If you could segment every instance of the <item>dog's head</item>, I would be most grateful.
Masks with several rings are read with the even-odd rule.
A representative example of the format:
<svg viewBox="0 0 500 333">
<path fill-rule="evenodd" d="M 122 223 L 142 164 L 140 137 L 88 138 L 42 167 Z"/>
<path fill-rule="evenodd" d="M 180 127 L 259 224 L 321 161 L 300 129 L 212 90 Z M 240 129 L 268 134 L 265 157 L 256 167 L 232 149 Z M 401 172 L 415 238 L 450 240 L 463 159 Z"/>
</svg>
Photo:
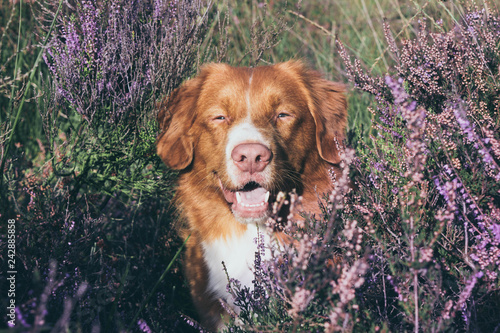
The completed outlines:
<svg viewBox="0 0 500 333">
<path fill-rule="evenodd" d="M 343 85 L 325 80 L 317 72 L 307 69 L 301 62 L 291 61 L 271 66 L 251 68 L 237 68 L 222 64 L 205 65 L 197 77 L 188 81 L 174 91 L 162 105 L 158 117 L 161 130 L 157 143 L 157 152 L 167 166 L 188 173 L 200 184 L 199 189 L 215 188 L 231 209 L 236 218 L 243 223 L 257 223 L 266 219 L 269 208 L 269 201 L 277 192 L 301 188 L 303 176 L 314 171 L 322 160 L 334 164 L 341 162 L 336 141 L 341 142 L 346 123 L 346 104 Z"/>
</svg>

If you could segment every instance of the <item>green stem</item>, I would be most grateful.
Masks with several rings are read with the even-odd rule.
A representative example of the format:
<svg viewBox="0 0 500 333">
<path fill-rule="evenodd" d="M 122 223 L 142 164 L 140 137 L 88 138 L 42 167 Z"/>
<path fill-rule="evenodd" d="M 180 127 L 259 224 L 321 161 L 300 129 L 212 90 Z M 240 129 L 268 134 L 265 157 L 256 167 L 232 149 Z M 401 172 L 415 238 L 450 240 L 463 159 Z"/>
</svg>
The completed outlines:
<svg viewBox="0 0 500 333">
<path fill-rule="evenodd" d="M 17 76 L 19 65 L 19 61 L 21 33 L 22 21 L 22 0 L 20 0 L 19 3 L 19 20 L 18 35 L 17 42 L 16 55 L 15 66 L 13 76 L 13 81 L 11 93 L 11 97 L 9 103 L 9 107 L 8 109 L 10 113 L 10 109 L 11 110 L 14 98 L 15 89 L 15 85 L 14 83 Z"/>
<path fill-rule="evenodd" d="M 5 150 L 0 166 L 0 192 L 4 193 L 3 188 L 3 172 L 5 164 L 12 142 L 13 135 L 17 126 L 24 103 L 26 99 L 28 90 L 30 85 L 34 78 L 37 67 L 42 58 L 42 55 L 48 42 L 50 36 L 55 25 L 56 20 L 62 6 L 63 0 L 60 0 L 59 5 L 47 34 L 33 66 L 30 72 L 30 75 L 19 106 L 17 112 L 9 137 L 6 142 Z M 18 41 L 18 48 L 19 48 L 19 43 L 21 30 L 21 12 L 20 14 L 20 21 Z M 17 73 L 18 59 L 16 59 L 16 65 L 15 74 Z M 21 6 L 22 1 L 20 1 L 20 10 Z M 18 54 L 19 56 L 19 50 L 17 49 Z M 13 99 L 12 95 L 11 102 Z"/>
</svg>

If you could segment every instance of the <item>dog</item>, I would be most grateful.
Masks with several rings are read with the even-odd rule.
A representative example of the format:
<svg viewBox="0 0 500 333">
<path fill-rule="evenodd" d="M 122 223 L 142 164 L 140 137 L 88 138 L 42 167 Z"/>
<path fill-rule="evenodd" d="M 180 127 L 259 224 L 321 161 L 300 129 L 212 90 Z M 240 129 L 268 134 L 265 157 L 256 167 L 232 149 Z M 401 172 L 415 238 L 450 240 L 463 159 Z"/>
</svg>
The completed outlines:
<svg viewBox="0 0 500 333">
<path fill-rule="evenodd" d="M 178 185 L 174 201 L 180 217 L 186 224 L 183 235 L 189 235 L 183 262 L 192 297 L 204 326 L 212 330 L 221 329 L 228 316 L 218 300 L 223 299 L 237 311 L 227 290 L 228 276 L 237 280 L 243 285 L 251 287 L 253 278 L 252 267 L 257 249 L 256 236 L 266 230 L 265 224 L 278 193 L 295 190 L 302 198 L 302 206 L 305 211 L 319 213 L 318 196 L 331 190 L 332 183 L 329 171 L 332 167 L 337 168 L 340 160 L 338 143 L 343 139 L 347 118 L 347 105 L 344 85 L 326 80 L 322 76 L 299 61 L 290 61 L 273 65 L 252 68 L 231 66 L 224 64 L 209 64 L 202 67 L 198 76 L 185 82 L 160 104 L 158 116 L 160 131 L 157 141 L 157 153 L 168 167 L 179 171 Z M 273 236 L 265 232 L 264 243 L 269 244 Z"/>
</svg>

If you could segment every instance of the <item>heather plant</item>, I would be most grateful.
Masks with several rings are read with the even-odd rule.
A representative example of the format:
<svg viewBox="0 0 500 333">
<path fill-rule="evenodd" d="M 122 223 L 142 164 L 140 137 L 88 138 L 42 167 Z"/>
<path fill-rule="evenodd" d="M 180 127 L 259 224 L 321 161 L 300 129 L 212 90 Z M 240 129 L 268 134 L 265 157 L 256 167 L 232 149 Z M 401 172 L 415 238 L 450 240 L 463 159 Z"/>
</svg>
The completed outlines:
<svg viewBox="0 0 500 333">
<path fill-rule="evenodd" d="M 100 4 L 90 1 L 82 1 L 76 5 L 73 12 L 60 20 L 60 27 L 44 57 L 53 78 L 52 99 L 55 106 L 65 106 L 66 118 L 70 121 L 64 123 L 72 132 L 67 145 L 60 145 L 57 154 L 61 160 L 53 164 L 60 174 L 72 170 L 78 174 L 77 179 L 78 186 L 86 185 L 112 194 L 117 186 L 126 193 L 133 189 L 149 189 L 163 185 L 152 177 L 158 172 L 149 172 L 147 166 L 155 165 L 158 170 L 158 160 L 154 153 L 157 129 L 155 121 L 156 103 L 168 94 L 195 70 L 198 45 L 202 42 L 205 19 L 202 15 L 202 4 L 198 2 L 157 1 L 147 2 L 111 1 Z M 53 131 L 62 125 L 54 126 L 53 122 L 61 121 L 57 115 L 60 111 L 58 107 L 52 107 L 45 114 L 45 128 L 52 146 L 56 143 L 58 133 Z M 67 155 L 68 150 L 72 150 L 70 162 Z M 86 140 L 77 140 L 80 136 Z M 94 170 L 90 176 L 88 170 Z"/>
<path fill-rule="evenodd" d="M 39 114 L 34 121 L 44 131 L 24 141 L 19 139 L 25 131 L 18 126 L 14 134 L 12 123 L 26 124 L 27 111 L 13 102 L 1 132 L 2 164 L 2 194 L 6 200 L 0 205 L 2 218 L 16 218 L 16 234 L 17 288 L 24 291 L 16 300 L 16 329 L 20 331 L 133 331 L 150 332 L 189 331 L 178 312 L 191 316 L 192 310 L 177 259 L 183 244 L 176 234 L 175 213 L 170 205 L 175 174 L 165 168 L 155 153 L 157 104 L 185 79 L 196 71 L 200 63 L 225 59 L 227 16 L 211 7 L 211 3 L 180 1 L 117 1 L 37 2 L 29 6 L 32 15 L 36 15 L 37 33 L 48 37 L 38 50 L 44 61 L 33 74 L 39 74 L 29 108 L 35 106 Z M 269 37 L 265 30 L 255 31 L 253 52 L 258 59 L 276 43 L 277 30 Z M 23 142 L 36 142 L 35 148 L 28 156 Z M 15 9 L 24 6 L 21 1 L 18 7 L 10 6 L 11 18 L 22 17 Z M 17 78 L 6 83 L 6 87 L 23 81 Z M 211 34 L 205 35 L 210 21 Z M 16 37 L 23 43 L 24 34 Z"/>
<path fill-rule="evenodd" d="M 38 32 L 47 36 L 47 43 L 38 49 L 45 63 L 40 72 L 33 99 L 41 117 L 38 124 L 43 130 L 43 135 L 31 139 L 38 144 L 32 155 L 27 155 L 25 147 L 16 140 L 20 129 L 16 125 L 26 111 L 15 101 L 7 115 L 0 138 L 2 146 L 2 190 L 1 217 L 16 220 L 16 257 L 17 281 L 16 312 L 16 330 L 36 332 L 42 330 L 164 331 L 183 330 L 177 309 L 190 307 L 182 287 L 183 282 L 174 254 L 182 243 L 176 236 L 169 202 L 172 196 L 174 174 L 166 169 L 155 153 L 156 125 L 156 104 L 197 69 L 198 62 L 208 56 L 200 50 L 204 42 L 210 4 L 182 1 L 85 1 L 74 4 L 62 2 L 38 2 L 29 7 L 38 20 Z M 11 5 L 13 21 L 20 14 Z M 218 48 L 219 56 L 225 50 Z M 24 82 L 16 78 L 13 83 Z M 3 296 L 1 304 L 6 306 Z"/>
<path fill-rule="evenodd" d="M 499 132 L 498 75 L 500 33 L 497 13 L 472 8 L 465 13 L 452 31 L 433 33 L 427 31 L 425 18 L 420 19 L 420 31 L 415 39 L 403 40 L 399 48 L 386 24 L 385 30 L 387 41 L 396 61 L 395 71 L 392 77 L 372 77 L 362 70 L 360 62 L 356 60 L 353 66 L 343 43 L 339 43 L 340 53 L 345 60 L 348 77 L 357 87 L 374 95 L 377 105 L 371 110 L 374 115 L 371 138 L 361 142 L 356 166 L 360 197 L 356 199 L 372 214 L 373 223 L 376 227 L 373 251 L 384 270 L 380 272 L 384 291 L 388 285 L 397 301 L 389 308 L 384 305 L 389 327 L 407 330 L 440 331 L 449 329 L 489 331 L 498 327 L 498 244 L 494 230 L 498 224 L 499 177 L 498 156 L 494 153 Z M 482 262 L 476 252 L 489 259 Z M 390 321 L 391 317 L 400 318 L 398 322 Z M 384 301 L 390 297 L 384 292 Z"/>
<path fill-rule="evenodd" d="M 323 203 L 324 215 L 290 220 L 286 230 L 296 240 L 289 246 L 277 245 L 272 260 L 263 260 L 263 251 L 256 253 L 254 287 L 245 289 L 229 277 L 229 289 L 242 312 L 232 314 L 235 319 L 226 331 L 412 331 L 416 332 L 467 331 L 496 331 L 500 326 L 500 283 L 498 275 L 500 262 L 499 226 L 500 174 L 498 147 L 500 128 L 499 77 L 500 45 L 499 14 L 493 11 L 470 6 L 459 19 L 454 17 L 456 24 L 452 30 L 446 32 L 439 20 L 434 21 L 439 32 L 429 32 L 426 16 L 419 17 L 420 30 L 415 37 L 396 41 L 387 23 L 384 27 L 387 43 L 396 63 L 388 75 L 371 75 L 357 58 L 353 63 L 344 43 L 338 41 L 339 53 L 345 64 L 346 75 L 356 88 L 373 95 L 374 103 L 370 108 L 373 118 L 369 136 L 351 143 L 356 149 L 354 154 L 348 149 L 344 155 L 344 173 L 351 168 L 352 189 L 348 190 L 344 175 L 334 175 L 335 189 Z M 298 198 L 291 206 L 301 205 Z"/>
<path fill-rule="evenodd" d="M 323 215 L 311 216 L 301 210 L 300 199 L 293 195 L 281 198 L 268 227 L 281 225 L 279 210 L 285 205 L 293 205 L 285 230 L 292 241 L 273 247 L 270 260 L 265 260 L 262 251 L 256 254 L 254 286 L 249 290 L 228 276 L 228 286 L 241 310 L 229 323 L 227 331 L 496 331 L 499 326 L 500 203 L 499 70 L 499 16 L 492 6 L 475 7 L 464 1 L 465 12 L 455 3 L 414 2 L 419 16 L 394 1 L 298 2 L 302 7 L 252 1 L 214 5 L 183 1 L 94 1 L 68 2 L 38 1 L 27 7 L 22 1 L 1 2 L 0 87 L 1 217 L 17 219 L 17 331 L 134 331 L 147 332 L 192 331 L 186 324 L 203 331 L 196 323 L 177 257 L 183 242 L 175 234 L 174 213 L 170 207 L 175 174 L 165 169 L 153 151 L 156 133 L 155 104 L 206 61 L 227 59 L 235 64 L 254 65 L 304 56 L 329 76 L 344 73 L 356 88 L 350 97 L 350 129 L 341 174 L 331 174 L 335 189 L 321 200 Z M 378 6 L 395 8 L 376 32 Z M 40 50 L 46 50 L 42 63 L 36 60 Z M 376 34 L 386 37 L 386 48 Z M 371 127 L 364 115 L 371 114 Z M 372 100 L 368 113 L 363 109 Z"/>
</svg>

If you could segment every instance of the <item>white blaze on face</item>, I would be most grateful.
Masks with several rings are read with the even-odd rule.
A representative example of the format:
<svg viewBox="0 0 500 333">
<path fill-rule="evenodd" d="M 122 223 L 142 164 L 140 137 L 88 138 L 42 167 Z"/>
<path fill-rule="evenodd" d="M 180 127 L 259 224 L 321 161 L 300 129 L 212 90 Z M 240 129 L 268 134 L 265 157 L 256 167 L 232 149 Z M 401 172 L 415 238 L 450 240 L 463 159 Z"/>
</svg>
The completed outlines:
<svg viewBox="0 0 500 333">
<path fill-rule="evenodd" d="M 241 184 L 241 172 L 233 161 L 231 155 L 234 148 L 240 144 L 247 143 L 258 143 L 270 148 L 270 143 L 266 139 L 262 133 L 252 122 L 249 115 L 248 115 L 246 119 L 231 128 L 229 132 L 225 152 L 227 173 L 232 181 L 234 187 L 238 187 L 245 184 Z M 267 178 L 268 168 L 263 171 L 265 179 Z"/>
<path fill-rule="evenodd" d="M 227 202 L 231 205 L 231 209 L 235 217 L 239 222 L 247 224 L 256 224 L 264 222 L 267 218 L 269 207 L 268 201 L 270 196 L 268 186 L 271 182 L 274 169 L 272 164 L 265 166 L 263 170 L 256 172 L 249 172 L 243 167 L 240 160 L 236 164 L 232 157 L 234 148 L 242 144 L 259 144 L 271 151 L 271 141 L 266 136 L 265 132 L 254 124 L 251 117 L 252 109 L 252 104 L 250 100 L 250 88 L 245 92 L 246 98 L 246 115 L 244 119 L 238 120 L 232 126 L 229 130 L 225 150 L 225 162 L 226 170 L 229 180 L 229 184 L 224 184 L 219 180 L 222 191 Z M 252 80 L 250 76 L 249 87 Z"/>
<path fill-rule="evenodd" d="M 250 89 L 252 81 L 252 73 L 249 79 L 249 85 L 247 90 L 245 93 L 246 105 L 247 109 L 246 118 L 231 128 L 229 132 L 225 152 L 227 173 L 229 176 L 233 186 L 238 187 L 242 185 L 241 178 L 241 172 L 233 162 L 231 155 L 234 148 L 240 144 L 247 143 L 258 143 L 263 145 L 270 149 L 271 146 L 269 140 L 266 139 L 261 130 L 258 129 L 253 123 L 251 119 L 251 114 L 252 110 L 250 98 Z M 266 168 L 263 173 L 264 178 L 268 179 L 270 175 L 268 169 L 270 168 Z"/>
</svg>

